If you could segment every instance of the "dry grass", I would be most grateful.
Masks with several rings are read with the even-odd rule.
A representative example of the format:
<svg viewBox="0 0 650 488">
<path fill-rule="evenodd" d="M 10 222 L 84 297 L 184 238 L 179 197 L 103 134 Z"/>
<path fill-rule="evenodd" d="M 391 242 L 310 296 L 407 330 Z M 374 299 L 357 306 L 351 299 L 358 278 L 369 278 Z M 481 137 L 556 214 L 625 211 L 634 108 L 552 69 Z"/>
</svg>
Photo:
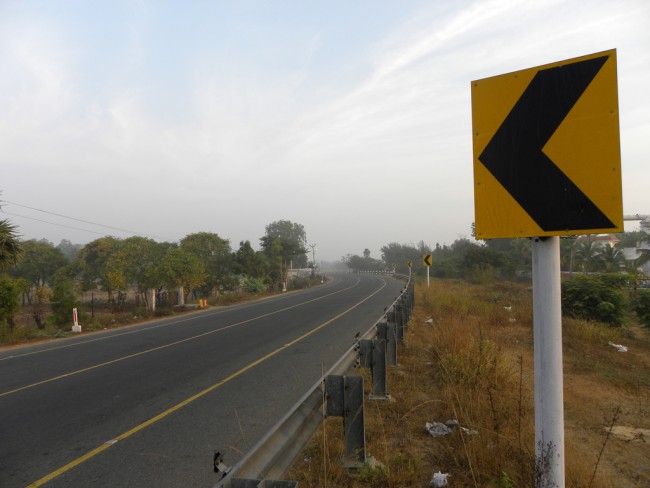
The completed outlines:
<svg viewBox="0 0 650 488">
<path fill-rule="evenodd" d="M 328 418 L 288 477 L 299 481 L 299 486 L 328 487 L 405 487 L 428 486 L 434 472 L 451 473 L 450 486 L 534 487 L 533 342 L 531 289 L 516 284 L 500 283 L 479 286 L 450 281 L 433 281 L 431 287 L 416 286 L 416 310 L 398 353 L 399 367 L 389 369 L 389 389 L 396 402 L 365 401 L 367 451 L 384 464 L 352 474 L 341 468 L 339 461 L 343 451 L 342 419 Z M 599 488 L 650 486 L 650 453 L 645 438 L 628 442 L 607 433 L 612 424 L 650 429 L 650 342 L 646 331 L 634 326 L 615 330 L 599 324 L 568 320 L 564 324 L 566 486 Z M 455 419 L 463 426 L 479 433 L 473 436 L 457 431 L 448 436 L 433 438 L 425 430 L 425 422 Z M 618 353 L 608 342 L 622 343 L 630 347 L 629 353 Z M 367 389 L 370 381 L 367 371 L 363 371 Z M 427 318 L 433 318 L 432 326 L 425 323 Z"/>
</svg>

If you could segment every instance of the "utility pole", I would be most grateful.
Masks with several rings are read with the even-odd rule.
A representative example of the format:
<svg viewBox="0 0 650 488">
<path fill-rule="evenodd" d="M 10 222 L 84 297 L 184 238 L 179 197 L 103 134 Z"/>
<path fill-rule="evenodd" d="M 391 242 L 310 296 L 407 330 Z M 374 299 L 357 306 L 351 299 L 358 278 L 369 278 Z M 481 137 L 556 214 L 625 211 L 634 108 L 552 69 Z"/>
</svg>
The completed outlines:
<svg viewBox="0 0 650 488">
<path fill-rule="evenodd" d="M 315 254 L 316 244 L 309 244 L 309 248 L 310 246 L 312 250 L 312 278 L 316 277 L 315 276 L 315 265 L 316 267 Z"/>
</svg>

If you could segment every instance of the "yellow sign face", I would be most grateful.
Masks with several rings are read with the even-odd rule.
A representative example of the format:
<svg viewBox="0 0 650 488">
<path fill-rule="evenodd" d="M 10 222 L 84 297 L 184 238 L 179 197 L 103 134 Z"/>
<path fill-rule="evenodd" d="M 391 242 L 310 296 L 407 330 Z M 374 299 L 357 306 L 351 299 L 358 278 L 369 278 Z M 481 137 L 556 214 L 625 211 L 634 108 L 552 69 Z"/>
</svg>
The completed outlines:
<svg viewBox="0 0 650 488">
<path fill-rule="evenodd" d="M 431 254 L 427 254 L 423 256 L 423 262 L 424 266 L 431 266 L 432 262 L 432 256 Z"/>
<path fill-rule="evenodd" d="M 410 260 L 407 261 L 407 265 L 410 269 L 412 266 L 412 261 Z"/>
<path fill-rule="evenodd" d="M 618 107 L 616 49 L 471 82 L 476 239 L 606 233 L 623 231 L 623 221 Z"/>
</svg>

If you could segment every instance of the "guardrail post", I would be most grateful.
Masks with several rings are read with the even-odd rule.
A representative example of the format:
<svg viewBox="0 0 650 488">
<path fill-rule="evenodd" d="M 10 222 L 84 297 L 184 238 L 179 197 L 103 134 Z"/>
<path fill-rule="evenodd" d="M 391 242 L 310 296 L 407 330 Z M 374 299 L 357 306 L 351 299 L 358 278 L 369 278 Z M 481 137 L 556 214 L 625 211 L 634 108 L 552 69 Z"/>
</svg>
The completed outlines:
<svg viewBox="0 0 650 488">
<path fill-rule="evenodd" d="M 387 373 L 386 369 L 387 359 L 387 325 L 385 321 L 377 323 L 377 337 L 372 340 L 363 340 L 359 341 L 359 366 L 371 369 L 372 385 L 372 393 L 369 398 L 371 400 L 391 400 L 390 396 L 387 392 Z"/>
<path fill-rule="evenodd" d="M 411 315 L 411 299 L 409 295 L 409 291 L 410 287 L 408 285 L 404 290 L 404 294 L 402 295 L 402 299 L 404 302 L 404 310 L 406 317 L 405 321 L 408 325 L 409 318 Z"/>
<path fill-rule="evenodd" d="M 409 305 L 406 294 L 407 293 L 403 294 L 401 298 L 403 315 L 403 323 L 405 329 L 408 324 L 410 315 Z"/>
<path fill-rule="evenodd" d="M 396 331 L 394 324 L 389 324 L 386 316 L 377 323 L 377 336 L 386 342 L 386 364 L 392 366 L 397 366 L 397 354 Z"/>
<path fill-rule="evenodd" d="M 396 327 L 396 335 L 398 344 L 403 344 L 403 331 L 404 325 L 402 309 L 402 305 L 400 300 L 397 300 L 394 306 L 394 312 Z"/>
<path fill-rule="evenodd" d="M 364 413 L 363 408 L 363 378 L 360 376 L 328 375 L 325 379 L 326 413 L 329 416 L 343 416 L 345 444 L 344 466 L 350 469 L 359 469 L 370 460 L 366 458 Z"/>
</svg>

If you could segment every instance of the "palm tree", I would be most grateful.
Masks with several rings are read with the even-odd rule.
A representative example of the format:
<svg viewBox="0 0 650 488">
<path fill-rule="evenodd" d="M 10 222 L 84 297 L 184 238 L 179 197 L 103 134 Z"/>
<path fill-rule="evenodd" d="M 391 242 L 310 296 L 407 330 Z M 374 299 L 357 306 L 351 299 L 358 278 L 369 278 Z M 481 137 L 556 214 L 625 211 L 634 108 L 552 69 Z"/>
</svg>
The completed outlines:
<svg viewBox="0 0 650 488">
<path fill-rule="evenodd" d="M 573 273 L 575 261 L 575 256 L 578 240 L 578 236 L 563 236 L 560 240 L 560 246 L 561 266 L 563 270 L 567 271 L 571 274 Z"/>
<path fill-rule="evenodd" d="M 16 231 L 16 227 L 7 220 L 0 220 L 0 270 L 4 270 L 16 264 L 22 249 Z"/>
<path fill-rule="evenodd" d="M 581 240 L 578 245 L 575 255 L 582 268 L 583 273 L 592 271 L 595 266 L 597 258 L 597 246 L 594 240 L 588 235 L 586 240 Z"/>
<path fill-rule="evenodd" d="M 609 273 L 619 271 L 625 266 L 625 256 L 622 250 L 614 246 L 606 245 L 600 251 L 597 256 L 598 260 L 605 266 L 605 271 Z"/>
</svg>

